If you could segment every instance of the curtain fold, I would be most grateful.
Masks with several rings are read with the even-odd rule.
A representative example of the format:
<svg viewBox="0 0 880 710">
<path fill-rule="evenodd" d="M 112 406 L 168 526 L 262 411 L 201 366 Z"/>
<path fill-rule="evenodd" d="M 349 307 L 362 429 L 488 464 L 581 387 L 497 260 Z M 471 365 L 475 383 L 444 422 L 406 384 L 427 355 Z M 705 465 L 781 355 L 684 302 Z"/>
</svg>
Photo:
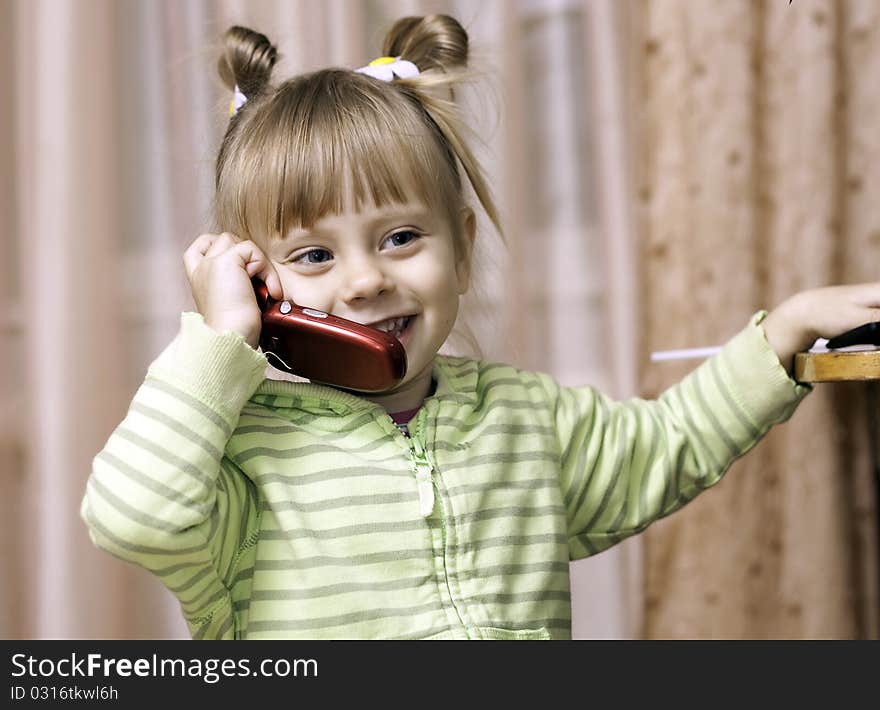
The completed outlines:
<svg viewBox="0 0 880 710">
<path fill-rule="evenodd" d="M 774 306 L 797 291 L 830 284 L 874 280 L 878 246 L 865 239 L 865 217 L 872 211 L 853 204 L 853 195 L 871 176 L 850 163 L 853 153 L 876 158 L 876 138 L 854 146 L 854 134 L 870 114 L 853 112 L 848 95 L 866 96 L 873 81 L 850 57 L 855 51 L 875 58 L 879 51 L 876 7 L 869 2 L 750 3 L 701 4 L 667 0 L 641 3 L 632 35 L 641 55 L 639 139 L 643 147 L 639 168 L 638 197 L 644 309 L 643 363 L 649 351 L 719 344 L 742 326 L 753 311 Z M 723 482 L 686 509 L 646 533 L 646 636 L 681 638 L 877 638 L 875 515 L 864 386 L 819 384 L 794 415 L 733 468 Z M 640 374 L 644 393 L 652 397 L 692 368 L 693 364 L 645 366 Z"/>
<path fill-rule="evenodd" d="M 120 302 L 119 235 L 122 225 L 115 161 L 119 125 L 114 93 L 117 83 L 114 33 L 115 10 L 112 3 L 67 4 L 43 1 L 15 5 L 16 117 L 15 165 L 20 209 L 18 220 L 23 358 L 21 414 L 26 441 L 25 488 L 20 519 L 27 523 L 14 531 L 22 548 L 23 578 L 29 580 L 22 599 L 32 626 L 24 630 L 40 637 L 72 637 L 87 628 L 101 636 L 124 624 L 127 575 L 117 563 L 94 554 L 83 532 L 76 501 L 82 494 L 92 456 L 125 410 L 125 398 L 119 387 L 123 373 L 117 345 L 123 342 Z M 70 582 L 74 580 L 102 579 L 103 589 Z"/>
</svg>

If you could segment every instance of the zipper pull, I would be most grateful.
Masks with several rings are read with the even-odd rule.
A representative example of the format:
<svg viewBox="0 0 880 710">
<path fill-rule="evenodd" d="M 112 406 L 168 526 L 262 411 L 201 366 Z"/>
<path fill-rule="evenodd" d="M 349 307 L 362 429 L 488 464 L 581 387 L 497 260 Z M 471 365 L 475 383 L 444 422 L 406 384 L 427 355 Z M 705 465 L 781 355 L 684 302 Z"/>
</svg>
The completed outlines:
<svg viewBox="0 0 880 710">
<path fill-rule="evenodd" d="M 415 467 L 417 484 L 419 496 L 419 508 L 420 514 L 424 517 L 428 517 L 432 512 L 434 505 L 434 493 L 432 481 L 432 467 L 424 449 L 416 434 L 410 440 Z"/>
<path fill-rule="evenodd" d="M 419 497 L 419 512 L 424 517 L 429 517 L 433 509 L 435 500 L 434 495 L 433 486 L 431 478 L 432 468 L 428 462 L 422 463 L 417 463 L 416 473 Z"/>
<path fill-rule="evenodd" d="M 434 507 L 435 500 L 432 477 L 433 469 L 420 438 L 424 430 L 426 411 L 423 406 L 418 415 L 417 426 L 413 429 L 410 443 L 416 470 L 416 476 L 419 499 L 419 513 L 424 517 L 430 516 Z"/>
</svg>

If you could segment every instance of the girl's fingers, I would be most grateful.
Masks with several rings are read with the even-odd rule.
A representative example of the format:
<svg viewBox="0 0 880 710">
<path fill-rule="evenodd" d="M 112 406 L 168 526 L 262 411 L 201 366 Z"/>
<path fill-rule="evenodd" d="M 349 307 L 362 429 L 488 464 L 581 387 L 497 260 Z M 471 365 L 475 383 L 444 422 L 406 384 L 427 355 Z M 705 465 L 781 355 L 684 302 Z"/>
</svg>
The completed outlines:
<svg viewBox="0 0 880 710">
<path fill-rule="evenodd" d="M 184 263 L 189 277 L 204 259 L 219 256 L 227 251 L 240 241 L 233 233 L 225 232 L 221 234 L 203 234 L 193 241 L 184 253 Z"/>
<path fill-rule="evenodd" d="M 265 267 L 254 275 L 261 279 L 267 286 L 270 296 L 274 299 L 279 301 L 284 299 L 283 289 L 281 285 L 280 279 L 271 263 L 267 261 Z"/>
<path fill-rule="evenodd" d="M 224 233 L 219 235 L 207 233 L 201 235 L 193 241 L 184 253 L 183 258 L 188 277 L 191 277 L 196 268 L 205 258 L 214 257 L 226 251 L 237 241 L 234 234 Z"/>
<path fill-rule="evenodd" d="M 236 236 L 230 233 L 225 232 L 217 236 L 203 255 L 207 258 L 217 256 L 225 252 L 239 242 Z"/>
<path fill-rule="evenodd" d="M 237 243 L 234 248 L 243 261 L 245 269 L 251 278 L 257 277 L 265 283 L 271 297 L 276 300 L 283 300 L 283 290 L 278 276 L 270 261 L 260 249 L 250 240 Z"/>
<path fill-rule="evenodd" d="M 272 298 L 280 301 L 283 297 L 283 290 L 277 273 L 269 260 L 260 248 L 250 240 L 240 240 L 232 233 L 225 232 L 221 234 L 202 234 L 186 250 L 183 257 L 187 275 L 191 279 L 193 273 L 203 260 L 216 257 L 233 250 L 249 277 L 259 277 L 266 285 Z"/>
<path fill-rule="evenodd" d="M 205 254 L 214 242 L 218 235 L 210 234 L 202 234 L 193 241 L 183 254 L 183 259 L 188 278 L 191 277 L 197 266 L 204 259 Z"/>
<path fill-rule="evenodd" d="M 862 285 L 864 296 L 863 302 L 867 307 L 876 308 L 880 307 L 880 283 L 871 283 Z"/>
</svg>

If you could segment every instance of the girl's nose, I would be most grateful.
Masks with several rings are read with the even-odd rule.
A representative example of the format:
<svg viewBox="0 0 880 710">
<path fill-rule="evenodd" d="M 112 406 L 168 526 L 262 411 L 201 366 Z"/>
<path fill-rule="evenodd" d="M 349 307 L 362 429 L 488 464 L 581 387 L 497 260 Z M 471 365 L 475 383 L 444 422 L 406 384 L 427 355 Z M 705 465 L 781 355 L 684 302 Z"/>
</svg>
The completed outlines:
<svg viewBox="0 0 880 710">
<path fill-rule="evenodd" d="M 351 265 L 343 292 L 343 298 L 348 303 L 359 300 L 368 300 L 393 290 L 393 282 L 383 270 L 372 260 L 363 260 Z"/>
</svg>

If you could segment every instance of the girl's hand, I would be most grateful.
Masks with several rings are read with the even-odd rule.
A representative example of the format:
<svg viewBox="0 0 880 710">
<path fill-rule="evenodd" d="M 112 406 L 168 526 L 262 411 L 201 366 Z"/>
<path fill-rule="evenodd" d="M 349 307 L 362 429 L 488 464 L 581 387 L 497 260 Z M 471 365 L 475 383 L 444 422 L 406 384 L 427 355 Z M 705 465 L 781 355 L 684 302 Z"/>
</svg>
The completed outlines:
<svg viewBox="0 0 880 710">
<path fill-rule="evenodd" d="M 217 332 L 232 330 L 241 334 L 252 348 L 257 348 L 261 329 L 261 315 L 250 278 L 257 276 L 265 282 L 271 296 L 279 301 L 284 297 L 279 277 L 266 255 L 250 240 L 241 240 L 231 233 L 225 232 L 221 234 L 201 234 L 184 252 L 183 259 L 191 289 L 197 309 L 203 315 L 205 323 Z"/>
<path fill-rule="evenodd" d="M 832 338 L 846 331 L 869 322 L 880 321 L 880 282 L 854 285 L 826 287 L 801 292 L 789 298 L 767 315 L 763 326 L 769 343 L 788 372 L 792 371 L 794 354 L 810 347 L 817 338 Z"/>
</svg>

